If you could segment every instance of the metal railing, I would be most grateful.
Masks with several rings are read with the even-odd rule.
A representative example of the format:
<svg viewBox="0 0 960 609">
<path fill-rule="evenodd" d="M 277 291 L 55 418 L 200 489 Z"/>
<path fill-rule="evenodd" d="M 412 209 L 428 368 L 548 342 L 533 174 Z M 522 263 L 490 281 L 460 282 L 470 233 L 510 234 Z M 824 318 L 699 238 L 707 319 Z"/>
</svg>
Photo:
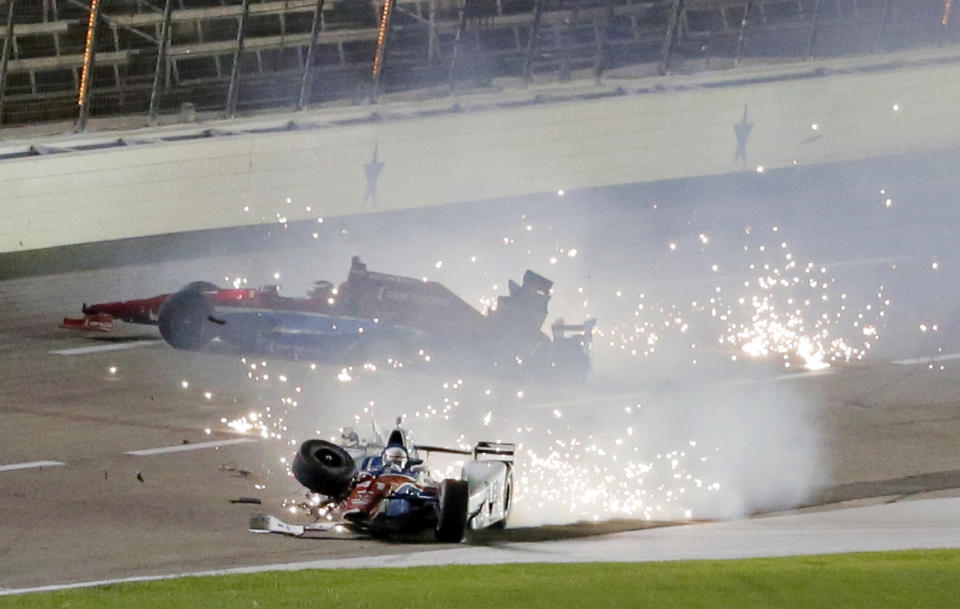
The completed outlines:
<svg viewBox="0 0 960 609">
<path fill-rule="evenodd" d="M 0 0 L 0 126 L 70 120 L 82 131 L 88 117 L 181 115 L 185 120 L 198 111 L 229 116 L 269 108 L 298 108 L 334 100 L 370 103 L 382 94 L 415 89 L 437 97 L 458 89 L 488 86 L 496 78 L 515 78 L 522 82 L 601 77 L 610 70 L 626 69 L 637 75 L 728 68 L 750 63 L 891 51 L 954 42 L 957 36 L 952 24 L 952 0 L 232 0 Z"/>
</svg>

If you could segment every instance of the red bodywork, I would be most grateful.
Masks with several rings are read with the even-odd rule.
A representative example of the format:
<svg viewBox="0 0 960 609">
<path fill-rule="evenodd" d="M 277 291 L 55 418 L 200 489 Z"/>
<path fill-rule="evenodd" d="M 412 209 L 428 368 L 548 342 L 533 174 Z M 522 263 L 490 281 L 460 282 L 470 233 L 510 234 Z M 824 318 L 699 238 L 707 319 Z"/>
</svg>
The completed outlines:
<svg viewBox="0 0 960 609">
<path fill-rule="evenodd" d="M 172 294 L 162 294 L 151 298 L 119 301 L 90 305 L 83 304 L 84 318 L 65 318 L 61 326 L 74 329 L 106 331 L 114 319 L 136 324 L 157 325 L 161 306 Z M 254 289 L 216 289 L 204 292 L 205 297 L 215 306 L 226 306 L 314 312 L 319 313 L 330 313 L 332 308 L 326 298 L 293 298 L 280 296 L 278 292 L 279 286 L 272 285 Z"/>
<path fill-rule="evenodd" d="M 485 317 L 441 284 L 407 277 L 367 271 L 366 265 L 354 257 L 347 280 L 336 289 L 330 284 L 315 288 L 306 299 L 279 296 L 279 286 L 271 285 L 253 289 L 220 289 L 209 283 L 201 291 L 213 307 L 223 306 L 280 311 L 294 311 L 366 319 L 376 319 L 382 322 L 434 332 L 456 330 L 458 334 L 482 332 Z M 163 294 L 149 298 L 83 305 L 84 318 L 65 318 L 61 326 L 73 329 L 109 331 L 112 320 L 121 320 L 129 323 L 157 325 L 161 306 L 172 294 Z"/>
<path fill-rule="evenodd" d="M 377 476 L 364 472 L 359 474 L 356 483 L 351 490 L 347 498 L 336 504 L 330 513 L 335 519 L 350 520 L 371 520 L 377 517 L 383 499 L 392 495 L 406 485 L 412 485 L 421 491 L 437 493 L 438 485 L 424 485 L 419 483 L 412 477 L 402 474 L 384 474 Z"/>
</svg>

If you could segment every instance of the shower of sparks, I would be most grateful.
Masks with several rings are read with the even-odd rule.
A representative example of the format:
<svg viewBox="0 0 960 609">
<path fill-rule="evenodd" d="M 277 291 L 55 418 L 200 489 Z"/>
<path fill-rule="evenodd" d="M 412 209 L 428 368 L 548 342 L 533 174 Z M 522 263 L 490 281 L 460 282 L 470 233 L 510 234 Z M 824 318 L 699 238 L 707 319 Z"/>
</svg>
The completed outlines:
<svg viewBox="0 0 960 609">
<path fill-rule="evenodd" d="M 648 460 L 629 454 L 638 447 L 627 447 L 622 440 L 603 447 L 589 438 L 582 440 L 572 438 L 566 441 L 556 440 L 553 447 L 541 452 L 530 449 L 524 451 L 519 460 L 515 509 L 532 514 L 548 510 L 567 520 L 593 520 L 615 518 L 638 518 L 648 520 L 689 519 L 695 514 L 688 500 L 697 494 L 696 503 L 703 504 L 702 495 L 717 492 L 721 487 L 720 482 L 703 479 L 688 469 L 709 459 L 708 452 L 701 454 L 678 450 L 658 454 Z"/>
<path fill-rule="evenodd" d="M 698 329 L 700 335 L 713 333 L 721 352 L 727 353 L 730 362 L 739 362 L 738 355 L 750 358 L 777 358 L 785 369 L 797 366 L 809 370 L 818 370 L 837 364 L 861 360 L 878 340 L 880 323 L 890 302 L 880 284 L 871 302 L 856 306 L 841 289 L 827 268 L 812 261 L 800 262 L 786 241 L 763 243 L 749 226 L 744 232 L 749 241 L 742 246 L 743 260 L 740 268 L 728 270 L 731 275 L 721 278 L 699 298 L 683 303 L 659 303 L 641 293 L 632 308 L 632 320 L 608 321 L 601 319 L 596 331 L 595 348 L 616 350 L 628 356 L 652 357 L 667 339 L 674 342 Z M 712 262 L 706 269 L 717 275 L 726 268 Z M 772 226 L 769 234 L 778 235 L 781 227 Z M 692 354 L 697 343 L 687 342 Z M 938 265 L 934 260 L 930 268 L 937 271 Z M 702 233 L 698 241 L 707 243 Z"/>
<path fill-rule="evenodd" d="M 669 451 L 647 447 L 635 418 L 643 409 L 635 400 L 611 406 L 623 420 L 608 421 L 592 434 L 576 432 L 583 410 L 563 408 L 532 410 L 537 394 L 530 387 L 451 377 L 411 393 L 398 392 L 386 375 L 405 374 L 403 368 L 432 372 L 440 355 L 422 349 L 410 356 L 390 355 L 345 367 L 306 362 L 241 361 L 248 382 L 257 384 L 258 405 L 232 417 L 219 418 L 222 428 L 271 440 L 285 452 L 264 466 L 277 475 L 290 476 L 286 466 L 300 442 L 311 436 L 340 441 L 328 422 L 367 430 L 375 419 L 382 423 L 402 413 L 405 425 L 424 437 L 423 430 L 457 431 L 428 441 L 469 449 L 479 439 L 517 442 L 514 513 L 519 521 L 576 520 L 621 517 L 649 519 L 688 519 L 710 513 L 710 504 L 725 492 L 738 492 L 712 474 L 723 459 L 722 443 L 703 438 L 678 438 Z M 690 252 L 701 260 L 701 271 L 692 279 L 698 293 L 688 299 L 671 299 L 618 278 L 614 288 L 594 288 L 588 280 L 556 286 L 550 315 L 578 321 L 602 310 L 594 335 L 594 354 L 629 362 L 629 358 L 669 357 L 671 365 L 703 366 L 712 357 L 720 357 L 726 365 L 742 366 L 754 358 L 771 358 L 783 366 L 815 370 L 863 358 L 879 338 L 883 318 L 890 303 L 880 285 L 867 302 L 856 302 L 826 266 L 804 258 L 788 245 L 788 229 L 747 227 L 739 235 L 737 260 L 710 260 L 711 252 L 725 237 L 719 230 L 671 236 L 666 253 L 674 260 Z M 592 248 L 554 234 L 551 225 L 523 216 L 517 225 L 500 233 L 491 245 L 503 248 L 535 270 L 549 265 L 559 273 L 580 265 Z M 495 310 L 503 278 L 493 264 L 497 256 L 462 253 L 424 258 L 421 269 L 432 265 L 441 282 L 461 272 L 475 279 L 476 293 L 463 295 L 487 312 Z M 459 476 L 459 462 L 436 465 L 435 476 Z M 230 274 L 224 278 L 235 287 L 248 284 L 248 278 Z M 375 405 L 364 390 L 380 386 Z M 290 498 L 283 504 L 295 510 L 304 500 Z M 934 324 L 924 323 L 920 332 L 930 331 Z M 679 348 L 690 357 L 676 357 Z"/>
<path fill-rule="evenodd" d="M 794 361 L 809 370 L 819 370 L 836 363 L 843 363 L 862 359 L 877 338 L 876 319 L 883 315 L 883 307 L 890 303 L 884 296 L 882 285 L 878 289 L 876 306 L 867 303 L 859 312 L 847 307 L 845 294 L 836 295 L 836 279 L 830 276 L 827 269 L 812 262 L 800 265 L 784 241 L 779 248 L 759 246 L 761 251 L 768 250 L 768 254 L 749 267 L 758 273 L 752 282 L 743 282 L 753 290 L 737 297 L 737 302 L 750 312 L 749 321 L 735 321 L 739 316 L 728 310 L 731 321 L 719 342 L 733 345 L 749 356 L 758 357 L 773 355 L 781 357 L 786 368 Z"/>
<path fill-rule="evenodd" d="M 409 411 L 403 413 L 404 426 L 413 429 L 421 439 L 427 431 L 462 425 L 469 414 L 483 408 L 474 425 L 463 425 L 463 434 L 447 433 L 446 446 L 470 450 L 478 440 L 508 440 L 518 444 L 514 483 L 514 513 L 517 522 L 594 520 L 621 517 L 651 520 L 690 519 L 721 489 L 720 481 L 698 471 L 705 463 L 718 459 L 716 447 L 687 438 L 672 450 L 653 453 L 634 432 L 633 424 L 612 424 L 607 433 L 577 434 L 579 413 L 568 418 L 559 408 L 520 414 L 499 401 L 489 387 L 459 377 L 434 382 L 406 400 Z M 310 364 L 300 363 L 286 371 L 287 384 L 275 376 L 255 375 L 251 380 L 263 386 L 257 390 L 271 404 L 232 419 L 220 417 L 220 423 L 233 431 L 276 441 L 288 453 L 274 460 L 276 474 L 286 476 L 286 466 L 296 445 L 306 437 L 321 437 L 336 442 L 344 430 L 315 429 L 293 424 L 301 400 L 314 401 L 310 396 L 289 392 L 290 383 L 300 376 L 316 374 Z M 382 431 L 390 428 L 382 420 L 392 416 L 376 409 L 374 401 L 358 402 L 348 423 L 358 430 L 369 429 L 379 414 Z M 459 477 L 463 461 L 427 461 L 434 478 Z M 332 382 L 337 372 L 325 367 L 316 369 L 327 375 L 325 401 L 333 397 L 329 392 L 350 396 L 356 387 Z M 373 381 L 384 372 L 365 366 L 353 372 L 356 382 Z M 311 502 L 292 496 L 284 498 L 283 507 L 293 507 L 296 514 Z M 615 408 L 626 421 L 641 411 L 636 404 Z M 254 363 L 243 362 L 245 369 L 261 370 L 281 364 L 261 361 Z M 258 490 L 264 487 L 262 479 L 253 483 Z"/>
</svg>

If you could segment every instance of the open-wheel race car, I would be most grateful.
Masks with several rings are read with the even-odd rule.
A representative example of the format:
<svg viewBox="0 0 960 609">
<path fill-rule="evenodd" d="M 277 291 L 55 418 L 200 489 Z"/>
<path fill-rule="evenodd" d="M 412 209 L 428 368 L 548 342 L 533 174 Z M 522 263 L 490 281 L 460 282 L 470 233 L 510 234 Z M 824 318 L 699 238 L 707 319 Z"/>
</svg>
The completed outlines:
<svg viewBox="0 0 960 609">
<path fill-rule="evenodd" d="M 343 434 L 342 445 L 317 439 L 304 442 L 293 460 L 291 470 L 298 481 L 314 494 L 309 510 L 315 521 L 305 525 L 287 523 L 274 516 L 259 514 L 250 519 L 249 531 L 259 533 L 277 533 L 295 536 L 320 536 L 334 532 L 380 537 L 391 535 L 417 535 L 432 530 L 437 542 L 459 543 L 469 529 L 505 528 L 510 513 L 512 498 L 514 444 L 480 441 L 472 451 L 412 444 L 405 431 L 399 426 L 390 433 L 386 442 L 360 443 L 355 433 L 349 430 Z M 435 479 L 419 454 L 430 452 L 452 453 L 467 456 L 459 478 Z"/>
<path fill-rule="evenodd" d="M 209 282 L 192 282 L 176 293 L 138 299 L 82 306 L 84 318 L 64 318 L 62 327 L 101 332 L 110 331 L 114 321 L 157 325 L 164 340 L 178 349 L 197 350 L 216 338 L 248 351 L 300 355 L 343 364 L 360 363 L 378 358 L 410 362 L 434 359 L 439 366 L 452 366 L 502 376 L 547 376 L 568 380 L 585 380 L 590 368 L 590 344 L 595 320 L 570 326 L 561 319 L 552 324 L 550 337 L 542 331 L 553 282 L 529 270 L 520 284 L 509 281 L 509 294 L 498 298 L 497 306 L 484 315 L 438 282 L 368 271 L 365 264 L 354 256 L 347 280 L 336 287 L 330 282 L 318 281 L 304 299 L 280 296 L 278 287 L 221 289 Z"/>
</svg>

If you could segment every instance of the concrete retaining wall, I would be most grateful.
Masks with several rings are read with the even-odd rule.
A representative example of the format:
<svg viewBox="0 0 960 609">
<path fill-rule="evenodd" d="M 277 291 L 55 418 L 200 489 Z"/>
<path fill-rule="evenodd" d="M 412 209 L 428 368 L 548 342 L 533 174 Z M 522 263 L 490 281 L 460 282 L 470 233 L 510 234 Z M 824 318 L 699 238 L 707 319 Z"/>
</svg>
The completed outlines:
<svg viewBox="0 0 960 609">
<path fill-rule="evenodd" d="M 588 100 L 580 88 L 553 90 L 567 101 L 497 105 L 494 97 L 459 99 L 462 111 L 429 115 L 421 110 L 450 108 L 451 99 L 352 109 L 353 113 L 381 112 L 385 121 L 330 122 L 344 110 L 295 115 L 298 120 L 329 124 L 307 130 L 237 135 L 0 160 L 0 253 L 156 234 L 436 205 L 446 203 L 743 171 L 952 148 L 960 146 L 960 123 L 955 102 L 960 98 L 960 60 L 938 56 L 914 58 L 875 71 L 866 57 L 852 68 L 826 63 L 822 72 L 811 72 L 812 64 L 620 83 L 625 93 Z M 371 162 L 375 149 L 382 166 L 376 203 L 368 198 L 364 167 Z M 736 158 L 737 142 L 734 125 L 742 122 L 745 105 L 751 127 L 745 161 Z M 76 136 L 35 141 L 48 146 L 75 145 Z M 160 132 L 139 130 L 119 137 L 149 138 Z M 534 91 L 514 93 L 514 100 L 532 99 Z M 242 122 L 208 124 L 223 129 Z"/>
</svg>

